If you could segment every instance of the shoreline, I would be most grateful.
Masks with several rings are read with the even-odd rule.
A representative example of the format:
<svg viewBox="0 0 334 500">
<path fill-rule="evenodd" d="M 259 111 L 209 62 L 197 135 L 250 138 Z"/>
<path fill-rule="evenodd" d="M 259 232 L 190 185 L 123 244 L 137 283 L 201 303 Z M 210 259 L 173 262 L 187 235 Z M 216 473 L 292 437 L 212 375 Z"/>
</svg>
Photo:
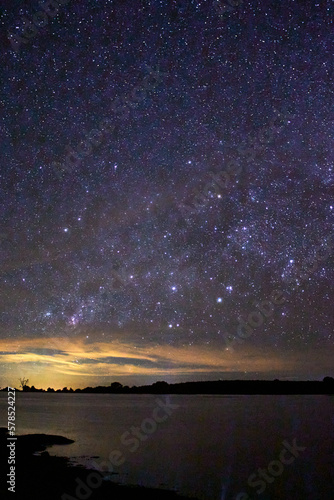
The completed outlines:
<svg viewBox="0 0 334 500">
<path fill-rule="evenodd" d="M 144 495 L 146 500 L 156 500 L 157 496 L 161 500 L 198 500 L 198 499 L 182 496 L 173 491 L 157 488 L 147 488 L 136 485 L 122 485 L 105 478 L 104 474 L 92 469 L 88 469 L 83 466 L 71 464 L 70 459 L 65 456 L 61 457 L 50 456 L 47 449 L 55 445 L 65 445 L 75 442 L 62 436 L 43 434 L 31 434 L 27 435 L 17 436 L 16 455 L 16 484 L 14 496 L 16 500 L 26 500 L 32 496 L 38 500 L 86 500 L 104 500 L 108 499 L 119 500 L 138 500 L 138 493 Z M 0 439 L 1 449 L 0 458 L 1 470 L 6 471 L 5 477 L 10 468 L 7 462 L 7 428 L 0 428 Z M 13 498 L 13 492 L 8 490 L 9 484 L 3 484 L 2 491 L 6 492 L 3 498 Z M 2 477 L 1 482 L 5 483 L 6 479 Z"/>
</svg>

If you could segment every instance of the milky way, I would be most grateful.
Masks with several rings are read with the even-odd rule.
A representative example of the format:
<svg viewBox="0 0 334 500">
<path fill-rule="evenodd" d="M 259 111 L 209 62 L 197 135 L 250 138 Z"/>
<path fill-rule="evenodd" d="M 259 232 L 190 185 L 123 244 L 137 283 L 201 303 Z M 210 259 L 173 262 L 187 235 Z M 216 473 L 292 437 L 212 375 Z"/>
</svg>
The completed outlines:
<svg viewBox="0 0 334 500">
<path fill-rule="evenodd" d="M 62 1 L 56 12 L 43 10 L 37 1 L 3 1 L 1 6 L 1 93 L 0 97 L 1 169 L 1 290 L 0 339 L 4 378 L 36 371 L 35 385 L 43 385 L 54 368 L 62 381 L 68 378 L 77 386 L 94 374 L 96 383 L 114 375 L 128 377 L 130 381 L 163 379 L 176 380 L 243 376 L 320 378 L 328 374 L 333 354 L 333 256 L 329 253 L 295 291 L 285 280 L 303 266 L 318 246 L 326 248 L 333 234 L 333 50 L 333 2 L 273 1 L 243 2 L 226 11 L 215 1 Z M 235 335 L 239 318 L 247 319 L 258 303 L 269 298 L 274 290 L 285 290 L 287 300 L 246 339 L 228 350 L 227 335 Z M 46 27 L 26 28 L 34 16 Z M 84 365 L 87 361 L 85 376 L 75 369 Z M 144 358 L 150 371 L 140 371 Z M 103 350 L 103 358 L 91 356 Z"/>
</svg>

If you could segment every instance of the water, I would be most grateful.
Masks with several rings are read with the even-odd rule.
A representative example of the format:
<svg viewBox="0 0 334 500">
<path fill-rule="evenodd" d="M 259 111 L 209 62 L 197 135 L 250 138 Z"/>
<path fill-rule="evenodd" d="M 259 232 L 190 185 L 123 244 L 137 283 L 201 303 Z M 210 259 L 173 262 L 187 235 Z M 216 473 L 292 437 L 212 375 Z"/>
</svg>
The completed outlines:
<svg viewBox="0 0 334 500">
<path fill-rule="evenodd" d="M 154 409 L 159 407 L 157 400 L 165 401 L 167 396 L 140 395 L 39 394 L 17 393 L 16 414 L 17 434 L 34 433 L 47 433 L 63 435 L 76 441 L 68 446 L 56 446 L 49 449 L 50 454 L 70 457 L 73 461 L 92 467 L 100 467 L 102 460 L 107 461 L 111 451 L 119 451 L 117 458 L 125 462 L 109 471 L 111 478 L 117 482 L 154 487 L 164 487 L 201 500 L 245 500 L 249 498 L 263 500 L 289 499 L 332 500 L 334 488 L 333 466 L 334 462 L 334 398 L 327 396 L 234 396 L 170 395 L 170 402 L 178 407 L 170 410 L 170 415 L 165 414 L 163 410 L 156 410 L 155 416 L 166 421 L 156 424 L 151 420 Z M 295 438 L 298 447 L 304 447 L 295 458 L 287 451 L 284 456 L 292 463 L 280 465 L 279 460 L 285 441 L 292 445 Z M 7 393 L 0 393 L 0 426 L 6 426 Z M 273 475 L 261 480 L 258 476 L 258 468 L 268 469 L 269 464 Z M 146 432 L 136 439 L 130 434 L 143 424 Z M 247 486 L 247 479 L 253 474 L 253 486 Z M 127 441 L 121 443 L 121 436 L 126 432 Z M 265 488 L 261 496 L 255 492 Z M 241 495 L 243 491 L 248 493 L 249 497 Z"/>
</svg>

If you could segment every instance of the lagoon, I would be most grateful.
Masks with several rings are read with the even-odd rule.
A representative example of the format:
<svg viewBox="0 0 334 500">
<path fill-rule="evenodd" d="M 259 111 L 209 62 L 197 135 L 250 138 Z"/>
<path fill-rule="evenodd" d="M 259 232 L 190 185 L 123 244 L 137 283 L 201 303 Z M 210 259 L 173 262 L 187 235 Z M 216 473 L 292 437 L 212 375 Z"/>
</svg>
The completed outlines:
<svg viewBox="0 0 334 500">
<path fill-rule="evenodd" d="M 168 400 L 166 395 L 122 394 L 76 394 L 16 393 L 16 434 L 39 433 L 58 434 L 74 440 L 74 444 L 49 448 L 49 454 L 70 457 L 73 462 L 104 471 L 107 477 L 119 483 L 165 488 L 203 500 L 245 500 L 249 498 L 263 500 L 315 499 L 332 500 L 334 488 L 334 398 L 330 396 L 238 396 L 210 395 L 171 395 Z M 0 426 L 6 426 L 7 392 L 0 392 Z M 289 449 L 295 449 L 295 457 Z"/>
</svg>

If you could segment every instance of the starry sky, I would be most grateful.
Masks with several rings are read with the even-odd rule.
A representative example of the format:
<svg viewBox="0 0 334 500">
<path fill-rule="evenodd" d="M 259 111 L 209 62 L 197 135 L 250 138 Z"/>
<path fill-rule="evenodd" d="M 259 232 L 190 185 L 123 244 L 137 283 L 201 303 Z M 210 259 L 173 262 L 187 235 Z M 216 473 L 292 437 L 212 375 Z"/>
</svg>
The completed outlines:
<svg viewBox="0 0 334 500">
<path fill-rule="evenodd" d="M 215 0 L 121 0 L 64 0 L 43 9 L 37 0 L 2 0 L 0 8 L 0 149 L 1 153 L 0 192 L 1 225 L 0 246 L 0 386 L 18 385 L 18 377 L 28 377 L 31 386 L 56 388 L 107 385 L 116 380 L 128 386 L 164 380 L 169 382 L 245 378 L 320 379 L 333 373 L 333 255 L 330 250 L 333 239 L 334 124 L 333 91 L 333 1 L 277 0 L 232 1 L 228 8 Z M 283 294 L 267 315 L 259 316 L 259 305 L 276 294 Z M 262 324 L 240 330 L 240 321 Z M 316 264 L 300 278 L 304 263 Z M 326 255 L 315 261 L 315 252 Z"/>
</svg>

